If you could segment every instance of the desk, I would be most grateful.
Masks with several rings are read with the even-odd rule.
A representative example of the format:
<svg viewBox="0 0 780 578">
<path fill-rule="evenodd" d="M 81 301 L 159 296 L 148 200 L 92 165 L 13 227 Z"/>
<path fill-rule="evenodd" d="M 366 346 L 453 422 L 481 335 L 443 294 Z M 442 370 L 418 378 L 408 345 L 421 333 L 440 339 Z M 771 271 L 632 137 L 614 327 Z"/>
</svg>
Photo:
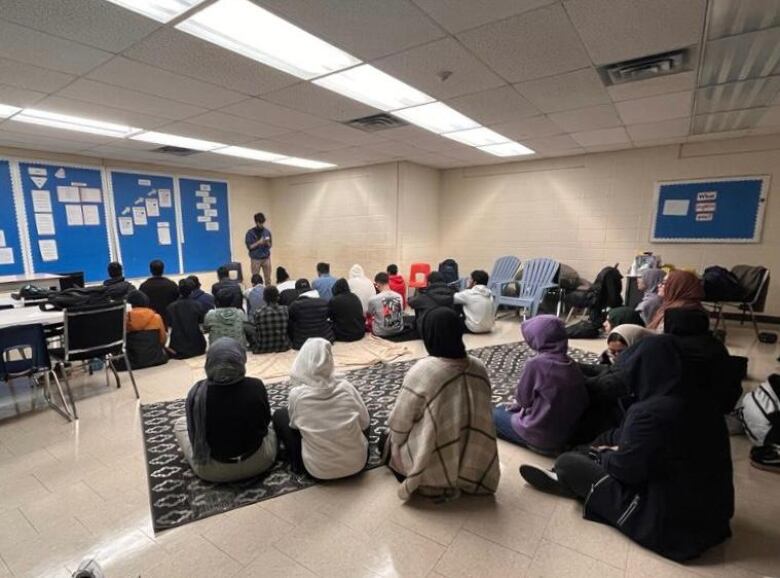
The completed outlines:
<svg viewBox="0 0 780 578">
<path fill-rule="evenodd" d="M 0 276 L 0 292 L 7 293 L 17 291 L 22 287 L 29 284 L 47 289 L 53 288 L 59 291 L 60 287 L 60 280 L 67 277 L 62 275 L 41 273 L 42 274 L 24 275 L 14 275 Z"/>
<path fill-rule="evenodd" d="M 42 311 L 37 307 L 24 307 L 4 310 L 0 310 L 0 329 L 12 326 L 20 325 L 35 324 L 40 323 L 44 325 L 52 325 L 64 322 L 64 313 L 61 311 L 54 311 L 46 312 Z"/>
</svg>

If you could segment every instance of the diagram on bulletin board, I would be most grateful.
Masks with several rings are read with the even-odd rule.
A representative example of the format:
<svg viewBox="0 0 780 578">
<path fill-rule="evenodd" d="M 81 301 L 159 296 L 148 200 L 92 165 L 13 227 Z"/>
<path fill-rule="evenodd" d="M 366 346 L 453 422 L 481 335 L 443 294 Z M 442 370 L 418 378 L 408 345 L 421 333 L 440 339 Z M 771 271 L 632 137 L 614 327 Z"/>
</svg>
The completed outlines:
<svg viewBox="0 0 780 578">
<path fill-rule="evenodd" d="M 714 243 L 753 243 L 760 240 L 769 183 L 769 176 L 752 176 L 661 182 L 656 185 L 653 225 L 651 236 L 651 242 Z"/>
<path fill-rule="evenodd" d="M 6 160 L 0 160 L 0 276 L 20 274 L 24 272 L 24 264 L 21 247 L 19 229 L 17 224 L 13 189 L 10 168 L 10 163 Z"/>
<path fill-rule="evenodd" d="M 231 261 L 229 222 L 228 187 L 226 182 L 188 178 L 180 178 L 178 182 L 179 186 L 182 226 L 182 234 L 181 238 L 184 269 L 189 272 L 213 271 L 218 267 Z"/>
</svg>

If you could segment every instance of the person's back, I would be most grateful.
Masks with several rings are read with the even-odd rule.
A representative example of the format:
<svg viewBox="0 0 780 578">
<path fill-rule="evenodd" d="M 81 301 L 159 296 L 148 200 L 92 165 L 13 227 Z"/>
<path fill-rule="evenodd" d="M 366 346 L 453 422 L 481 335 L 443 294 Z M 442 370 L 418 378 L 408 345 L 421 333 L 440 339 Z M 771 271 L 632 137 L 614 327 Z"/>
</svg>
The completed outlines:
<svg viewBox="0 0 780 578">
<path fill-rule="evenodd" d="M 239 309 L 243 309 L 243 295 L 240 284 L 236 281 L 230 278 L 228 269 L 223 266 L 217 270 L 218 282 L 212 285 L 211 292 L 215 299 L 221 291 L 226 290 L 230 292 L 231 297 L 230 306 Z"/>
<path fill-rule="evenodd" d="M 150 308 L 157 312 L 164 319 L 168 306 L 178 298 L 179 294 L 178 285 L 168 278 L 163 276 L 164 270 L 164 265 L 162 261 L 158 260 L 153 260 L 149 266 L 152 276 L 142 283 L 138 289 L 149 297 Z"/>
<path fill-rule="evenodd" d="M 355 294 L 360 299 L 364 314 L 367 313 L 369 300 L 376 294 L 374 285 L 365 275 L 362 267 L 356 264 L 352 266 L 349 272 L 348 284 L 351 292 Z"/>
<path fill-rule="evenodd" d="M 415 310 L 416 323 L 420 326 L 426 313 L 433 309 L 440 307 L 454 308 L 454 298 L 455 290 L 447 285 L 442 279 L 441 275 L 437 272 L 431 272 L 428 277 L 428 286 L 422 290 L 409 300 L 409 306 Z"/>
<path fill-rule="evenodd" d="M 127 314 L 127 332 L 154 331 L 158 334 L 160 343 L 164 345 L 167 340 L 167 333 L 162 318 L 153 310 L 149 306 L 149 301 L 147 296 L 139 291 L 132 291 L 128 296 L 128 303 L 132 305 L 132 309 Z"/>
<path fill-rule="evenodd" d="M 400 295 L 401 295 L 403 308 L 405 309 L 407 304 L 407 288 L 405 280 L 403 276 L 398 274 L 398 266 L 390 264 L 387 269 L 388 277 L 389 278 L 388 282 L 390 290 L 394 291 Z"/>
<path fill-rule="evenodd" d="M 328 302 L 317 296 L 316 291 L 304 293 L 289 306 L 289 333 L 293 349 L 300 349 L 304 342 L 311 337 L 320 337 L 333 343 L 334 337 L 332 327 L 328 318 Z"/>
<path fill-rule="evenodd" d="M 113 262 L 108 265 L 108 270 L 109 278 L 102 283 L 106 288 L 105 293 L 111 300 L 120 300 L 125 299 L 130 292 L 135 290 L 135 286 L 131 283 L 127 281 L 123 275 L 123 268 L 121 264 L 117 262 Z"/>
<path fill-rule="evenodd" d="M 201 307 L 204 315 L 210 310 L 215 308 L 215 300 L 213 295 L 202 290 L 201 284 L 199 278 L 195 275 L 191 275 L 186 278 L 193 283 L 195 288 L 189 297 L 198 303 Z"/>
<path fill-rule="evenodd" d="M 454 304 L 463 306 L 464 321 L 468 330 L 473 333 L 486 333 L 492 330 L 495 320 L 494 298 L 492 293 L 487 287 L 489 279 L 488 275 L 485 271 L 475 270 L 471 274 L 468 288 L 455 294 L 453 298 Z"/>
<path fill-rule="evenodd" d="M 202 355 L 206 350 L 206 341 L 200 327 L 204 319 L 204 313 L 201 304 L 190 297 L 195 288 L 194 283 L 188 279 L 184 279 L 179 282 L 180 297 L 168 306 L 166 315 L 170 332 L 170 340 L 169 347 L 177 358 L 183 359 Z"/>
<path fill-rule="evenodd" d="M 263 299 L 263 293 L 265 289 L 262 277 L 258 274 L 254 274 L 251 280 L 252 284 L 252 288 L 248 289 L 244 294 L 248 306 L 247 311 L 248 317 L 252 318 L 255 311 L 259 309 L 264 304 Z"/>
<path fill-rule="evenodd" d="M 207 402 L 207 439 L 213 459 L 224 461 L 256 451 L 267 432 L 271 414 L 266 390 L 262 380 L 246 376 L 243 380 L 228 387 L 212 384 L 208 385 Z"/>
<path fill-rule="evenodd" d="M 397 335 L 404 331 L 403 310 L 403 302 L 401 296 L 389 288 L 389 276 L 385 273 L 378 273 L 375 277 L 375 283 L 380 292 L 370 299 L 367 313 L 371 318 L 371 329 L 373 334 L 379 337 Z"/>
<path fill-rule="evenodd" d="M 276 287 L 270 286 L 264 290 L 264 297 L 265 305 L 255 312 L 254 321 L 257 343 L 254 353 L 263 353 L 287 351 L 290 347 L 288 332 L 288 308 L 278 304 L 279 293 Z"/>
<path fill-rule="evenodd" d="M 329 302 L 332 297 L 332 289 L 337 279 L 330 275 L 330 265 L 327 263 L 317 263 L 317 269 L 318 277 L 313 280 L 311 284 L 313 289 L 317 290 L 320 297 Z"/>
<path fill-rule="evenodd" d="M 301 293 L 294 287 L 293 287 L 282 290 L 280 293 L 279 302 L 280 306 L 281 305 L 288 307 L 299 297 Z"/>
<path fill-rule="evenodd" d="M 216 298 L 217 308 L 208 312 L 205 317 L 204 322 L 204 328 L 209 332 L 209 344 L 213 343 L 218 339 L 222 337 L 229 337 L 236 340 L 244 347 L 248 345 L 245 333 L 244 323 L 247 319 L 244 311 L 232 306 L 233 294 L 230 289 L 222 289 L 217 293 Z"/>
<path fill-rule="evenodd" d="M 346 279 L 340 278 L 333 286 L 333 295 L 328 304 L 329 315 L 332 324 L 335 340 L 349 342 L 356 341 L 363 338 L 365 334 L 365 320 L 361 303 L 358 297 L 350 291 Z"/>
</svg>

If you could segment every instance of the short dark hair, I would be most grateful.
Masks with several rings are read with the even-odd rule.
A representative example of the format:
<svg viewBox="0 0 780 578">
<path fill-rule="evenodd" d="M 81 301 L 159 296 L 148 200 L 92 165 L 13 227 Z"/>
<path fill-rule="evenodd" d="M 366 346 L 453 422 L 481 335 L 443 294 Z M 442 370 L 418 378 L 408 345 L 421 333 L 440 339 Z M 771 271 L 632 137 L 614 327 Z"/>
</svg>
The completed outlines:
<svg viewBox="0 0 780 578">
<path fill-rule="evenodd" d="M 272 285 L 264 288 L 263 294 L 263 300 L 268 304 L 273 303 L 277 303 L 279 300 L 279 293 L 278 288 Z"/>
<path fill-rule="evenodd" d="M 330 272 L 330 263 L 320 262 L 316 264 L 316 269 L 319 275 L 320 274 L 329 274 Z"/>
<path fill-rule="evenodd" d="M 190 275 L 186 278 L 190 280 L 195 284 L 196 289 L 201 287 L 201 284 L 199 278 L 195 275 Z"/>
<path fill-rule="evenodd" d="M 444 282 L 444 278 L 442 274 L 437 271 L 433 271 L 428 274 L 427 280 L 429 284 L 432 283 Z"/>
<path fill-rule="evenodd" d="M 289 275 L 285 268 L 279 265 L 276 269 L 276 278 L 277 284 L 281 283 L 289 279 Z"/>
<path fill-rule="evenodd" d="M 489 276 L 487 272 L 483 270 L 473 270 L 470 275 L 475 284 L 480 285 L 487 285 L 489 280 Z"/>
<path fill-rule="evenodd" d="M 387 273 L 385 272 L 379 272 L 375 275 L 374 280 L 374 282 L 381 285 L 385 285 L 389 283 L 389 277 Z"/>
<path fill-rule="evenodd" d="M 229 278 L 229 269 L 225 265 L 218 267 L 217 272 L 218 279 L 222 279 Z"/>
<path fill-rule="evenodd" d="M 149 267 L 150 271 L 153 276 L 162 276 L 164 272 L 164 262 L 158 259 L 154 259 L 149 263 Z"/>
<path fill-rule="evenodd" d="M 299 278 L 295 283 L 295 289 L 298 291 L 307 291 L 311 289 L 311 287 L 310 283 L 307 279 L 303 278 Z"/>
<path fill-rule="evenodd" d="M 149 307 L 149 299 L 147 295 L 142 292 L 138 290 L 133 290 L 128 293 L 127 298 L 127 302 L 133 307 Z"/>
<path fill-rule="evenodd" d="M 110 263 L 109 263 L 107 268 L 108 274 L 110 278 L 117 278 L 123 276 L 123 267 L 121 263 L 115 261 Z"/>
<path fill-rule="evenodd" d="M 264 213 L 260 212 L 259 212 L 254 215 L 254 222 L 258 224 L 263 224 L 266 220 Z"/>
<path fill-rule="evenodd" d="M 191 294 L 196 288 L 194 283 L 191 278 L 186 278 L 179 281 L 178 285 L 180 297 L 184 298 L 188 298 Z"/>
<path fill-rule="evenodd" d="M 391 264 L 387 266 L 387 273 L 390 275 L 397 275 L 398 273 L 398 269 L 397 265 L 393 264 Z"/>
<path fill-rule="evenodd" d="M 235 290 L 228 288 L 223 288 L 219 290 L 215 296 L 215 303 L 217 307 L 223 308 L 228 307 L 232 307 L 234 302 Z"/>
<path fill-rule="evenodd" d="M 253 274 L 251 278 L 251 282 L 253 286 L 260 285 L 262 285 L 264 281 L 262 276 L 260 274 L 256 273 L 254 274 Z"/>
</svg>

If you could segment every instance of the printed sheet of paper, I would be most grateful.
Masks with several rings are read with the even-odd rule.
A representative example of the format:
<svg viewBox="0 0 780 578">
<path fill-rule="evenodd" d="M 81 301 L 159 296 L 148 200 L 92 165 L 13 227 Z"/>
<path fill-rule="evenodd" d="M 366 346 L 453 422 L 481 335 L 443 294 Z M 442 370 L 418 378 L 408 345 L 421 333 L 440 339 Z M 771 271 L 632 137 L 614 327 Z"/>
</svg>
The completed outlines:
<svg viewBox="0 0 780 578">
<path fill-rule="evenodd" d="M 146 198 L 146 212 L 148 217 L 159 217 L 160 215 L 159 208 L 158 199 L 152 198 Z"/>
<path fill-rule="evenodd" d="M 206 230 L 207 231 L 219 231 L 219 222 L 209 222 L 205 224 Z"/>
<path fill-rule="evenodd" d="M 39 240 L 38 244 L 42 260 L 46 262 L 56 261 L 59 260 L 57 243 L 56 240 Z"/>
<path fill-rule="evenodd" d="M 84 225 L 84 221 L 83 216 L 82 209 L 81 205 L 66 205 L 66 212 L 67 222 L 68 226 L 80 226 Z"/>
<path fill-rule="evenodd" d="M 13 249 L 9 247 L 0 248 L 0 265 L 11 265 L 15 263 L 14 254 Z"/>
<path fill-rule="evenodd" d="M 141 186 L 151 186 L 151 180 L 149 179 L 138 179 L 138 185 Z"/>
<path fill-rule="evenodd" d="M 48 190 L 32 190 L 31 193 L 34 212 L 52 212 L 51 195 Z"/>
<path fill-rule="evenodd" d="M 685 216 L 688 214 L 690 202 L 689 200 L 674 200 L 670 199 L 664 201 L 662 214 L 665 216 Z"/>
<path fill-rule="evenodd" d="M 159 202 L 159 206 L 163 208 L 168 208 L 172 207 L 172 197 L 170 189 L 158 189 Z"/>
<path fill-rule="evenodd" d="M 209 196 L 209 192 L 207 191 L 196 191 L 195 195 L 198 197 L 205 198 Z"/>
<path fill-rule="evenodd" d="M 81 202 L 86 203 L 102 203 L 102 194 L 99 188 L 88 188 L 81 188 L 80 190 Z"/>
<path fill-rule="evenodd" d="M 98 205 L 83 205 L 83 215 L 84 225 L 93 226 L 100 225 L 100 218 L 99 209 Z"/>
<path fill-rule="evenodd" d="M 160 222 L 157 229 L 158 235 L 158 241 L 160 245 L 171 245 L 172 243 L 170 224 L 167 222 Z"/>
<path fill-rule="evenodd" d="M 35 216 L 36 228 L 39 236 L 50 236 L 56 234 L 53 216 L 51 213 L 36 213 Z"/>
<path fill-rule="evenodd" d="M 202 191 L 211 191 L 211 186 L 208 184 L 200 184 L 199 188 L 201 192 Z"/>
<path fill-rule="evenodd" d="M 59 168 L 55 173 L 55 177 L 59 179 L 63 179 L 66 178 L 66 172 L 64 168 Z"/>
<path fill-rule="evenodd" d="M 28 170 L 28 174 L 31 175 L 42 176 L 46 176 L 47 174 L 47 169 L 42 167 L 29 167 Z"/>
<path fill-rule="evenodd" d="M 147 220 L 146 209 L 143 207 L 133 207 L 133 221 L 136 226 L 142 226 L 147 225 Z"/>
<path fill-rule="evenodd" d="M 216 204 L 217 200 L 216 197 L 208 196 L 203 199 L 204 201 L 205 202 L 211 204 Z"/>
<path fill-rule="evenodd" d="M 6 245 L 6 241 L 5 232 L 4 230 L 0 230 L 0 247 L 5 247 Z"/>
<path fill-rule="evenodd" d="M 207 216 L 198 216 L 197 219 L 198 223 L 199 222 L 207 223 L 211 221 L 211 218 Z"/>
<path fill-rule="evenodd" d="M 72 186 L 58 186 L 57 191 L 58 201 L 64 203 L 79 203 L 80 199 L 79 188 Z"/>
<path fill-rule="evenodd" d="M 215 209 L 207 209 L 204 211 L 204 215 L 208 217 L 214 217 L 218 216 L 218 211 Z"/>
<path fill-rule="evenodd" d="M 130 217 L 119 217 L 118 220 L 120 234 L 124 236 L 131 236 L 134 234 L 134 230 L 133 219 Z"/>
<path fill-rule="evenodd" d="M 46 184 L 47 180 L 48 180 L 46 176 L 31 176 L 30 178 L 38 189 L 39 189 L 43 188 Z"/>
</svg>

